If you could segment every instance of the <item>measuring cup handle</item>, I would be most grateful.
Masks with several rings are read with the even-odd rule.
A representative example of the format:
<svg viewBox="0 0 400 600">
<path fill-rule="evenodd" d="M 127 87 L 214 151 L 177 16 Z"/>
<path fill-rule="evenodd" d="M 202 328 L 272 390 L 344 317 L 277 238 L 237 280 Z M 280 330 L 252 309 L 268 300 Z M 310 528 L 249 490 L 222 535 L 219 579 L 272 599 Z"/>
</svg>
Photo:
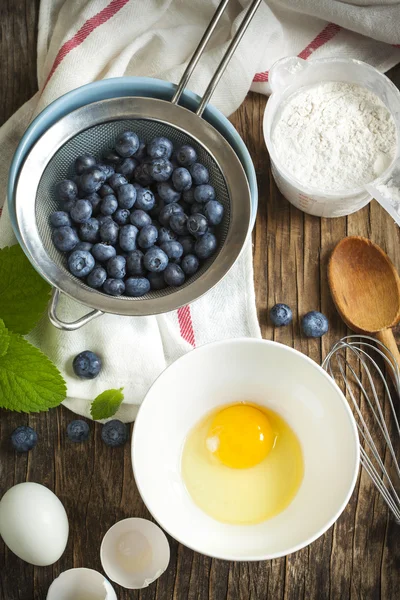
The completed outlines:
<svg viewBox="0 0 400 600">
<path fill-rule="evenodd" d="M 290 84 L 295 75 L 309 66 L 305 60 L 295 56 L 283 58 L 274 63 L 269 72 L 269 81 L 272 92 L 276 92 L 281 88 L 285 87 Z"/>
<path fill-rule="evenodd" d="M 66 322 L 62 321 L 58 318 L 56 313 L 59 300 L 60 294 L 59 290 L 53 289 L 52 296 L 48 309 L 48 314 L 50 322 L 57 328 L 61 330 L 68 331 L 74 331 L 85 325 L 94 319 L 104 314 L 103 312 L 98 310 L 94 310 L 75 321 L 71 322 Z"/>
</svg>

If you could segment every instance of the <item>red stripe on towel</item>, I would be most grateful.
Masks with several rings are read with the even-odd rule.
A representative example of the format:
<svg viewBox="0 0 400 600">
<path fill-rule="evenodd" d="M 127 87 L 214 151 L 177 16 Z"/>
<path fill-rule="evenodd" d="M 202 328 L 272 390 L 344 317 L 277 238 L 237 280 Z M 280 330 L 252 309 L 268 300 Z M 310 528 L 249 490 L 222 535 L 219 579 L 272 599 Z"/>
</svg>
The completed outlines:
<svg viewBox="0 0 400 600">
<path fill-rule="evenodd" d="M 312 42 L 305 47 L 299 54 L 298 57 L 307 60 L 311 54 L 321 47 L 336 36 L 342 28 L 334 23 L 329 23 L 312 41 Z M 252 82 L 268 82 L 269 74 L 270 72 L 266 71 L 261 73 L 257 73 L 254 78 Z"/>
<path fill-rule="evenodd" d="M 63 44 L 58 53 L 44 85 L 45 87 L 59 65 L 69 52 L 83 43 L 90 34 L 98 27 L 105 23 L 124 7 L 130 0 L 112 0 L 106 7 L 85 22 L 84 24 L 72 38 Z"/>
<path fill-rule="evenodd" d="M 181 337 L 190 344 L 194 347 L 196 347 L 196 343 L 195 338 L 193 326 L 191 314 L 191 310 L 189 305 L 182 307 L 177 311 Z"/>
</svg>

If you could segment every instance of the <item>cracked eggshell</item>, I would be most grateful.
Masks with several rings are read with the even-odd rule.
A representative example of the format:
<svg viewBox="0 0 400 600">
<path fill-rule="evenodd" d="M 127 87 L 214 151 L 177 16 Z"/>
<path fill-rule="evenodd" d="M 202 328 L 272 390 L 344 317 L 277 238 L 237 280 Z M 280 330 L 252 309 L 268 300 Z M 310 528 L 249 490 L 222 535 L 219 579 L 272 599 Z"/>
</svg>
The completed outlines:
<svg viewBox="0 0 400 600">
<path fill-rule="evenodd" d="M 45 600 L 117 600 L 116 593 L 106 578 L 100 573 L 94 570 L 85 568 L 74 568 L 61 573 L 59 577 L 54 580 L 49 589 Z"/>
<path fill-rule="evenodd" d="M 168 541 L 163 531 L 154 523 L 145 519 L 137 518 L 130 518 L 118 522 L 108 530 L 103 539 L 100 552 L 101 562 L 104 570 L 109 578 L 123 587 L 129 589 L 141 589 L 146 587 L 162 575 L 168 566 L 170 558 L 170 550 Z"/>
</svg>

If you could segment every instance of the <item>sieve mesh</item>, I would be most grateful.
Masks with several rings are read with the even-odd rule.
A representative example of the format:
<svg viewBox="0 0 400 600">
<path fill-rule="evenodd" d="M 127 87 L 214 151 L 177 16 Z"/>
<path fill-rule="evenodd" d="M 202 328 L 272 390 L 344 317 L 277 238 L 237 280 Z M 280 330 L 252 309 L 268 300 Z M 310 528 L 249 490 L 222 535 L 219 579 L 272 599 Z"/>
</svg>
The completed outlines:
<svg viewBox="0 0 400 600">
<path fill-rule="evenodd" d="M 209 152 L 193 138 L 185 132 L 165 123 L 148 119 L 122 119 L 102 123 L 86 129 L 80 132 L 65 143 L 53 156 L 43 172 L 37 191 L 35 205 L 35 215 L 39 236 L 44 249 L 49 257 L 76 286 L 87 290 L 94 294 L 104 294 L 87 286 L 84 282 L 70 274 L 67 268 L 66 255 L 57 250 L 53 245 L 51 237 L 52 230 L 49 224 L 49 217 L 52 212 L 60 209 L 55 193 L 55 185 L 62 179 L 74 176 L 73 165 L 76 157 L 84 153 L 91 153 L 100 160 L 104 151 L 113 147 L 115 140 L 120 133 L 127 130 L 135 131 L 146 143 L 156 136 L 164 136 L 170 138 L 176 148 L 184 144 L 190 144 L 196 149 L 198 156 L 198 161 L 208 168 L 210 175 L 210 182 L 216 190 L 216 197 L 224 207 L 224 219 L 215 232 L 219 243 L 218 251 L 212 258 L 205 262 L 200 270 L 192 277 L 187 280 L 179 289 L 189 286 L 192 282 L 200 278 L 217 258 L 227 236 L 229 229 L 231 215 L 229 194 L 223 174 L 217 163 Z M 169 295 L 174 293 L 174 288 L 168 288 L 158 291 L 153 291 L 140 298 L 121 296 L 112 301 L 131 302 Z"/>
</svg>

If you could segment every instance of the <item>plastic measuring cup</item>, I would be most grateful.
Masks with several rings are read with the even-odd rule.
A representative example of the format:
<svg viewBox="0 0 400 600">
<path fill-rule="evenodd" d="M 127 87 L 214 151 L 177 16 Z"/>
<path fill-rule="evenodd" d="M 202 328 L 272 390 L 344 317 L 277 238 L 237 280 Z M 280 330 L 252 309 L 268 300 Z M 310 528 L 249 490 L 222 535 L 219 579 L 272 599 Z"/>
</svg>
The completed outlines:
<svg viewBox="0 0 400 600">
<path fill-rule="evenodd" d="M 270 156 L 273 175 L 278 187 L 284 196 L 296 207 L 312 215 L 327 217 L 336 217 L 348 215 L 362 208 L 375 197 L 400 226 L 400 92 L 390 80 L 370 65 L 357 60 L 337 58 L 331 59 L 304 60 L 297 57 L 287 57 L 276 62 L 270 70 L 269 79 L 272 91 L 265 110 L 263 124 L 264 136 Z M 377 179 L 361 187 L 328 193 L 303 184 L 287 171 L 286 166 L 279 161 L 271 138 L 274 125 L 288 97 L 303 87 L 320 83 L 326 81 L 339 81 L 362 85 L 380 98 L 392 115 L 396 125 L 398 145 L 395 159 L 386 171 Z"/>
</svg>

